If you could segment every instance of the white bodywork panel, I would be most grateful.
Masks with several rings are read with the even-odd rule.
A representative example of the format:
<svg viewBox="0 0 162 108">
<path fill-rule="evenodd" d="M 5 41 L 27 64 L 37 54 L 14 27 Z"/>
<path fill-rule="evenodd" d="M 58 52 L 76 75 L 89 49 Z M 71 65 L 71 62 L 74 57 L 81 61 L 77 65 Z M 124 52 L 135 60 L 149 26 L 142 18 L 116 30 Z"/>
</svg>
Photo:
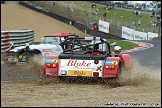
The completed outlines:
<svg viewBox="0 0 162 108">
<path fill-rule="evenodd" d="M 99 45 L 99 49 L 98 50 L 102 51 L 106 51 L 106 43 L 101 44 Z M 95 43 L 100 43 L 101 41 L 100 40 L 96 40 Z M 93 44 L 95 42 L 93 41 L 89 44 Z M 106 39 L 104 39 L 102 40 L 106 41 Z"/>
<path fill-rule="evenodd" d="M 32 51 L 32 49 L 36 49 L 40 51 L 42 54 L 45 59 L 48 55 L 59 55 L 62 51 L 63 53 L 63 50 L 61 46 L 60 45 L 46 44 L 41 44 L 37 45 L 29 45 L 29 47 Z M 9 51 L 14 52 L 15 52 L 19 49 L 25 48 L 25 46 L 19 46 L 21 47 L 17 47 Z"/>
<path fill-rule="evenodd" d="M 36 45 L 29 45 L 29 47 L 31 50 L 34 49 L 38 50 L 42 53 L 43 57 L 44 58 L 45 58 L 49 55 L 59 55 L 62 51 L 63 53 L 63 50 L 61 46 L 59 45 L 61 42 L 61 41 L 60 37 L 55 37 L 51 36 L 47 37 L 49 36 L 42 38 L 41 43 L 42 44 Z M 21 47 L 17 47 L 9 51 L 14 52 L 15 52 L 19 49 L 22 49 L 26 47 L 27 46 L 19 46 Z"/>
<path fill-rule="evenodd" d="M 60 59 L 59 62 L 59 76 L 61 76 L 78 76 L 73 74 L 73 75 L 71 74 L 74 72 L 79 72 L 79 71 L 87 73 L 85 74 L 87 75 L 83 75 L 81 76 L 86 76 L 88 75 L 89 77 L 93 77 L 93 72 L 99 72 L 99 77 L 102 77 L 102 69 L 104 64 L 104 60 L 99 60 L 99 63 L 97 64 L 94 63 L 94 60 L 85 60 L 69 59 Z M 61 75 L 61 71 L 66 71 L 67 73 L 67 75 Z"/>
</svg>

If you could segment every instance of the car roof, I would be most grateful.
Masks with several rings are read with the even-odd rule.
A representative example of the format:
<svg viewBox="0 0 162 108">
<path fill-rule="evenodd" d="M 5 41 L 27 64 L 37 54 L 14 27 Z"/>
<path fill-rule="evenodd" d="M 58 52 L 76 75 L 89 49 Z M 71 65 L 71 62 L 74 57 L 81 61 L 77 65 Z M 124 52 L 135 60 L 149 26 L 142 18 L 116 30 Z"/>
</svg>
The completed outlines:
<svg viewBox="0 0 162 108">
<path fill-rule="evenodd" d="M 74 33 L 68 32 L 63 32 L 59 33 L 55 33 L 50 35 L 53 36 L 57 36 L 58 38 L 58 36 L 62 37 L 73 36 L 74 36 Z"/>
</svg>

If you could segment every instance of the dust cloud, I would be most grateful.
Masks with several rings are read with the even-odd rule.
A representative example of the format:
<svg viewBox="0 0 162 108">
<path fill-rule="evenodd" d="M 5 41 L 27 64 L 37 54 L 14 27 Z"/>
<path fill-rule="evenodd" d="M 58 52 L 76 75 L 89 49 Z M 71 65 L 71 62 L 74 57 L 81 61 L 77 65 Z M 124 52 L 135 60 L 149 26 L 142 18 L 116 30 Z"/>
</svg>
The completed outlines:
<svg viewBox="0 0 162 108">
<path fill-rule="evenodd" d="M 153 66 L 144 67 L 141 65 L 139 63 L 136 59 L 132 59 L 133 63 L 133 67 L 132 71 L 127 71 L 123 70 L 122 74 L 119 77 L 119 78 L 114 81 L 115 80 L 108 80 L 104 81 L 100 79 L 94 80 L 96 79 L 91 78 L 85 79 L 87 78 L 80 79 L 82 78 L 68 78 L 63 82 L 68 83 L 76 83 L 93 84 L 101 84 L 105 83 L 111 86 L 113 85 L 113 87 L 131 86 L 139 86 L 146 85 L 144 86 L 151 85 L 161 85 L 161 70 Z M 42 59 L 41 56 L 35 55 L 32 60 L 33 61 L 31 65 L 32 67 L 33 65 L 38 68 L 34 68 L 33 72 L 38 74 L 39 77 L 40 75 L 41 81 L 43 82 L 47 81 L 47 78 L 43 79 L 41 78 L 44 78 L 44 76 L 42 76 L 44 64 L 45 64 L 45 59 Z M 55 81 L 56 79 L 57 78 L 48 77 L 49 78 L 48 83 L 52 83 L 54 79 Z M 87 81 L 88 80 L 90 81 Z M 50 81 L 52 82 L 49 82 Z"/>
<path fill-rule="evenodd" d="M 128 85 L 135 86 L 147 84 L 155 85 L 156 84 L 160 84 L 161 78 L 161 70 L 153 66 L 143 67 L 145 66 L 140 65 L 138 61 L 136 59 L 132 59 L 133 63 L 133 67 L 132 71 L 123 71 L 121 75 L 119 77 L 118 83 L 120 83 L 122 85 Z"/>
<path fill-rule="evenodd" d="M 153 66 L 144 67 L 141 65 L 139 63 L 136 59 L 132 59 L 133 63 L 133 67 L 132 71 L 127 71 L 123 70 L 122 72 L 123 73 L 119 75 L 118 79 L 108 80 L 104 81 L 100 79 L 86 78 L 85 79 L 77 78 L 73 78 L 72 80 L 68 78 L 63 82 L 70 83 L 76 83 L 95 84 L 101 84 L 105 83 L 114 87 L 131 86 L 148 85 L 146 84 L 157 85 L 161 84 L 161 70 Z M 30 60 L 29 62 L 25 64 L 7 65 L 5 68 L 5 72 L 9 75 L 13 77 L 14 77 L 19 74 L 20 74 L 19 77 L 22 73 L 27 74 L 24 76 L 33 76 L 33 80 L 35 80 L 39 82 L 39 83 L 42 82 L 50 83 L 55 82 L 53 81 L 57 79 L 56 78 L 47 76 L 49 77 L 47 79 L 47 77 L 43 75 L 44 69 L 45 59 L 40 55 L 34 55 Z M 16 79 L 19 80 L 19 78 Z M 88 80 L 90 81 L 87 81 Z"/>
</svg>

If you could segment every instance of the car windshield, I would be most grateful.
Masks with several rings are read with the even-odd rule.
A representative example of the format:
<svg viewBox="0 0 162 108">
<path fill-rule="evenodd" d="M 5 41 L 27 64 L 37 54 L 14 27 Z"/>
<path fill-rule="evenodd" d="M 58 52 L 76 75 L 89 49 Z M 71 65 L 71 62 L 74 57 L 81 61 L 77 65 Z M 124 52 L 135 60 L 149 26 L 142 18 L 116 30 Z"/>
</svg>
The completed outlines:
<svg viewBox="0 0 162 108">
<path fill-rule="evenodd" d="M 60 37 L 54 37 L 50 36 L 48 37 L 44 37 L 43 43 L 48 44 L 60 44 Z"/>
</svg>

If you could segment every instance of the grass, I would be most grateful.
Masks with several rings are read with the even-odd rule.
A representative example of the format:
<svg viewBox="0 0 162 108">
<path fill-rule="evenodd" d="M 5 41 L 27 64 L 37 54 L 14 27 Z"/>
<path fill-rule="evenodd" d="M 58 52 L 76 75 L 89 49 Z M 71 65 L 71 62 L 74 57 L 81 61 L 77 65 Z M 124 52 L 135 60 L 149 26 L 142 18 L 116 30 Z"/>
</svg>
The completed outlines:
<svg viewBox="0 0 162 108">
<path fill-rule="evenodd" d="M 139 45 L 128 41 L 119 40 L 113 39 L 106 39 L 110 42 L 116 42 L 116 46 L 117 45 L 121 47 L 123 51 L 126 50 L 128 50 L 134 48 L 138 46 Z M 111 48 L 111 51 L 113 51 L 114 47 L 113 45 Z"/>
<path fill-rule="evenodd" d="M 89 14 L 88 18 L 92 20 L 93 21 L 98 21 L 100 17 L 101 19 L 103 14 L 103 13 L 107 13 L 106 19 L 110 24 L 110 26 L 115 26 L 113 27 L 121 28 L 122 25 L 126 26 L 127 25 L 131 26 L 129 27 L 133 29 L 134 29 L 133 25 L 132 27 L 132 22 L 135 21 L 137 25 L 137 23 L 140 19 L 141 20 L 141 24 L 140 26 L 136 26 L 135 29 L 135 30 L 145 32 L 151 32 L 156 27 L 150 25 L 151 22 L 156 22 L 156 18 L 150 18 L 150 15 L 149 14 L 145 14 L 141 13 L 142 17 L 139 17 L 132 13 L 132 11 L 126 11 L 128 10 L 120 11 L 119 9 L 115 9 L 106 11 L 105 8 L 105 6 L 101 6 L 97 5 L 98 10 L 98 14 L 92 15 L 92 12 L 96 10 L 96 8 L 91 8 L 91 4 L 93 3 L 77 1 L 73 1 L 73 5 L 74 4 L 79 7 L 75 8 L 73 8 L 73 12 L 71 12 L 74 16 L 75 15 L 83 17 L 86 17 L 86 11 L 84 10 L 88 10 Z M 72 1 L 65 2 L 68 3 L 65 6 L 61 5 L 57 5 L 57 3 L 54 7 L 52 4 L 44 3 L 45 2 L 30 1 L 35 4 L 40 5 L 44 8 L 51 10 L 66 11 L 68 11 L 68 5 L 71 6 L 68 4 L 72 4 Z M 84 8 L 82 5 L 84 2 Z M 71 7 L 70 10 L 71 11 Z M 90 8 L 92 9 L 89 9 Z M 121 17 L 122 16 L 124 17 Z"/>
<path fill-rule="evenodd" d="M 115 20 L 114 22 L 120 21 L 121 19 L 120 17 L 122 14 L 123 18 L 123 22 L 128 23 L 130 23 L 130 17 L 136 21 L 140 20 L 139 19 L 139 17 L 136 17 L 134 13 L 133 15 L 131 11 L 122 11 L 122 12 L 117 9 L 115 9 L 110 11 L 107 13 L 107 17 L 110 21 L 110 19 Z M 54 5 L 50 4 L 44 2 L 30 1 L 32 3 L 39 5 L 44 8 L 51 10 L 56 9 L 63 11 L 67 11 L 68 9 L 68 7 L 66 6 L 62 6 L 58 5 L 52 6 Z M 109 39 L 107 40 L 110 42 L 116 42 L 117 44 L 117 45 L 121 46 L 122 50 L 126 50 L 131 49 L 138 46 L 137 44 L 130 42 L 121 40 Z M 84 15 L 85 15 L 86 9 L 87 11 L 90 7 L 92 3 L 86 2 L 79 2 L 79 1 L 77 2 L 73 1 L 76 5 L 80 6 L 84 3 L 84 10 L 82 10 Z M 141 21 L 141 26 L 142 24 L 145 25 L 149 25 L 149 23 L 151 19 L 148 17 L 151 15 L 146 14 L 142 14 Z M 103 13 L 107 11 L 105 10 L 104 9 L 105 6 L 98 6 L 97 4 L 99 12 L 98 15 L 101 16 L 102 16 Z M 81 10 L 79 9 L 73 9 L 73 14 L 82 15 L 83 17 Z M 71 4 L 71 1 L 65 2 L 67 3 L 67 6 L 70 2 Z M 92 15 L 92 19 L 94 19 L 97 17 L 93 16 Z M 35 42 L 35 44 L 39 44 L 41 42 Z M 116 13 L 116 15 L 114 18 L 114 13 Z M 95 8 L 93 9 L 91 10 L 93 10 L 97 9 Z M 110 48 L 113 49 L 113 48 L 114 47 Z M 154 20 L 153 18 L 152 20 Z"/>
</svg>

